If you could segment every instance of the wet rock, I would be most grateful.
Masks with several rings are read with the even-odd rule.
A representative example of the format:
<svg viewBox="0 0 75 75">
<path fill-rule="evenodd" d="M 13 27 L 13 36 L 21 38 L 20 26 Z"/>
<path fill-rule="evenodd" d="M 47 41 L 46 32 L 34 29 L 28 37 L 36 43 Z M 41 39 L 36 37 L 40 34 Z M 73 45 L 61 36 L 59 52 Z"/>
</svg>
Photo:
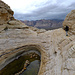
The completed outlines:
<svg viewBox="0 0 75 75">
<path fill-rule="evenodd" d="M 26 67 L 30 64 L 28 60 L 26 60 L 24 64 L 24 68 L 19 72 L 14 75 L 20 75 L 25 69 L 26 71 Z"/>
</svg>

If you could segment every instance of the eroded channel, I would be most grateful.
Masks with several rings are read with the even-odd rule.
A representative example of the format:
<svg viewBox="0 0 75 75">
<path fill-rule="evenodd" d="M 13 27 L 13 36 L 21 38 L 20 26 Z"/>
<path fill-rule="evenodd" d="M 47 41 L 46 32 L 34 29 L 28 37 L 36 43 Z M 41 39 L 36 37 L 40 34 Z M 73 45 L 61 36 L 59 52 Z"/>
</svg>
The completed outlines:
<svg viewBox="0 0 75 75">
<path fill-rule="evenodd" d="M 13 61 L 8 64 L 2 69 L 0 71 L 0 75 L 38 75 L 39 70 L 40 66 L 41 58 L 41 54 L 38 52 L 34 50 L 33 50 L 31 51 L 30 51 L 20 54 L 16 57 L 15 58 Z"/>
</svg>

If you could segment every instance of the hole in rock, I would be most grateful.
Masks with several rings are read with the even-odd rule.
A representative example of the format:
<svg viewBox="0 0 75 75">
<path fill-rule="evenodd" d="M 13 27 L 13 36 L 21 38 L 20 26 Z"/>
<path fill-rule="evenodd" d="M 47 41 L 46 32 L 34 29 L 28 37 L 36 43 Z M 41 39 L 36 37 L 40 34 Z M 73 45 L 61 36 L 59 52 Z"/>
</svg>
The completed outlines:
<svg viewBox="0 0 75 75">
<path fill-rule="evenodd" d="M 14 60 L 8 64 L 2 69 L 0 71 L 0 75 L 38 75 L 39 70 L 40 66 L 41 59 L 40 61 L 41 58 L 39 57 L 41 57 L 39 52 L 35 51 L 30 51 L 26 52 L 22 54 L 18 54 L 18 56 L 16 56 Z"/>
<path fill-rule="evenodd" d="M 54 53 L 56 57 L 57 53 L 57 52 L 55 51 Z"/>
</svg>

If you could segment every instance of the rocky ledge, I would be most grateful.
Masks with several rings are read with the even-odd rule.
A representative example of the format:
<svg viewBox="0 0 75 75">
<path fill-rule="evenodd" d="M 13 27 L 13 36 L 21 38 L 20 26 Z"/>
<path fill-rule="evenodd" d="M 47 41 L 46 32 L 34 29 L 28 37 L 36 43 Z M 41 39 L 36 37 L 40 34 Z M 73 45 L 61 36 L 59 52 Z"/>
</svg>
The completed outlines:
<svg viewBox="0 0 75 75">
<path fill-rule="evenodd" d="M 2 15 L 2 9 L 5 15 L 6 14 L 6 12 L 9 17 L 12 17 L 11 16 L 13 17 L 13 12 L 12 11 L 9 6 L 1 1 L 0 2 L 0 14 L 1 12 L 0 17 L 0 70 L 5 64 L 6 66 L 6 64 L 9 60 L 10 59 L 13 57 L 15 57 L 17 53 L 19 53 L 23 51 L 34 50 L 32 49 L 40 51 L 41 55 L 41 62 L 40 69 L 38 75 L 75 75 L 75 10 L 72 10 L 71 13 L 69 13 L 66 17 L 66 18 L 63 23 L 63 29 L 61 28 L 53 30 L 49 30 L 47 31 L 43 29 L 40 29 L 42 30 L 32 27 L 30 27 L 13 18 L 9 18 L 7 19 L 9 20 L 5 20 L 6 16 L 2 17 L 3 13 Z M 69 27 L 68 36 L 66 36 L 66 33 L 64 29 L 66 25 Z M 9 8 L 9 10 L 11 13 L 8 12 L 8 10 Z M 7 7 L 8 9 L 6 9 L 6 5 Z"/>
</svg>

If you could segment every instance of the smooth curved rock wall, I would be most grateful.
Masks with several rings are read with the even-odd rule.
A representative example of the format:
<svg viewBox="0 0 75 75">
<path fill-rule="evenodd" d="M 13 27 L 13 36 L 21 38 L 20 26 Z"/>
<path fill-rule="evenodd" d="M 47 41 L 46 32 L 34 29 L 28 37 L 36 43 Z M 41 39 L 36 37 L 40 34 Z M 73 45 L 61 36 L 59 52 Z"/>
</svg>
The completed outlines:
<svg viewBox="0 0 75 75">
<path fill-rule="evenodd" d="M 49 61 L 47 59 L 47 55 L 44 51 L 44 49 L 41 45 L 35 44 L 31 44 L 29 45 L 29 44 L 18 48 L 7 50 L 9 51 L 4 54 L 5 55 L 0 56 L 0 70 L 9 63 L 15 59 L 19 56 L 20 56 L 24 53 L 28 51 L 34 51 L 32 50 L 37 51 L 40 53 L 41 53 L 41 60 L 40 69 L 38 74 L 40 75 L 41 72 L 45 70 L 46 69 L 42 69 L 42 66 L 44 65 L 41 65 L 45 63 L 46 64 L 45 62 Z"/>
<path fill-rule="evenodd" d="M 63 27 L 64 29 L 67 25 L 69 28 L 69 34 L 71 35 L 75 35 L 75 10 L 72 10 L 66 17 L 63 23 Z"/>
</svg>

